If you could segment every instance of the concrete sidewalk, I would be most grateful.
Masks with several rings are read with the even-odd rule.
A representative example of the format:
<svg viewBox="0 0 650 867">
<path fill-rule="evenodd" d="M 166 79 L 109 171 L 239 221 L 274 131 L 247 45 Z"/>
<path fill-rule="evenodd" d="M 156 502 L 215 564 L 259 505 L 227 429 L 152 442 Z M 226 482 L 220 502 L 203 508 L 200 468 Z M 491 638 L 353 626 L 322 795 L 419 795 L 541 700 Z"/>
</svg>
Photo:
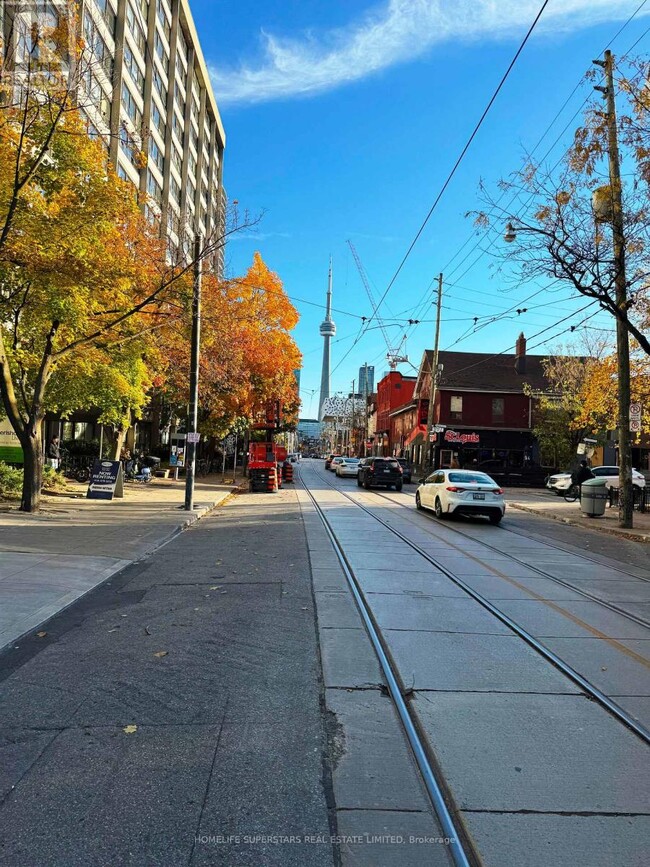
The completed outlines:
<svg viewBox="0 0 650 867">
<path fill-rule="evenodd" d="M 564 523 L 640 542 L 650 542 L 650 513 L 641 513 L 635 510 L 633 517 L 634 528 L 630 530 L 621 529 L 618 525 L 618 507 L 606 508 L 605 515 L 600 518 L 591 518 L 583 516 L 578 502 L 568 503 L 562 498 L 544 490 L 536 489 L 511 489 L 506 491 L 506 501 L 508 507 L 560 521 Z"/>
<path fill-rule="evenodd" d="M 102 501 L 85 499 L 86 486 L 70 483 L 65 494 L 44 497 L 42 511 L 35 515 L 23 514 L 7 503 L 0 515 L 0 648 L 16 641 L 102 582 L 132 563 L 144 558 L 227 499 L 237 487 L 231 483 L 222 484 L 220 475 L 196 481 L 194 511 L 184 512 L 184 481 L 155 479 L 148 485 L 126 484 L 124 500 Z"/>
</svg>

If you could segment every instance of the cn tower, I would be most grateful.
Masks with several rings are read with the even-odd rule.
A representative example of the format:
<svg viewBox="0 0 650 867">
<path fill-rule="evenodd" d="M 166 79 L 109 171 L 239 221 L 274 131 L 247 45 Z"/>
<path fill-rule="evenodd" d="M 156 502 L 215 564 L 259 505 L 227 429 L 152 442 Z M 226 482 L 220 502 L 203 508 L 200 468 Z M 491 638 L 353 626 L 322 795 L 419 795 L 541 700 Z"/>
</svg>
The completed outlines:
<svg viewBox="0 0 650 867">
<path fill-rule="evenodd" d="M 331 339 L 336 333 L 336 327 L 334 322 L 331 317 L 332 285 L 332 261 L 330 257 L 326 310 L 326 315 L 324 320 L 320 326 L 320 333 L 324 339 L 321 382 L 319 406 L 319 421 L 322 420 L 323 405 L 330 395 L 330 343 Z"/>
</svg>

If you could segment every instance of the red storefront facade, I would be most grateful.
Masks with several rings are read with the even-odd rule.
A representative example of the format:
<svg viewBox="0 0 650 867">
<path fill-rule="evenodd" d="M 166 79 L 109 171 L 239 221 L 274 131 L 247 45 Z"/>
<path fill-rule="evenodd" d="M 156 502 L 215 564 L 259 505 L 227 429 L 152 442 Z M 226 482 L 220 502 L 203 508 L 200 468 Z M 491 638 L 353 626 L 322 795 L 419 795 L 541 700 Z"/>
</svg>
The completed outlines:
<svg viewBox="0 0 650 867">
<path fill-rule="evenodd" d="M 540 457 L 532 431 L 535 398 L 525 392 L 540 393 L 547 387 L 543 364 L 546 356 L 526 356 L 526 340 L 521 334 L 518 340 L 516 352 L 512 354 L 467 353 L 443 351 L 439 353 L 440 372 L 435 397 L 433 423 L 444 429 L 435 436 L 435 467 L 473 467 L 490 462 L 514 469 L 539 461 Z M 409 459 L 418 466 L 428 465 L 430 449 L 425 425 L 413 428 L 408 441 Z M 414 392 L 414 398 L 428 405 L 431 381 L 432 351 L 425 351 Z"/>
</svg>

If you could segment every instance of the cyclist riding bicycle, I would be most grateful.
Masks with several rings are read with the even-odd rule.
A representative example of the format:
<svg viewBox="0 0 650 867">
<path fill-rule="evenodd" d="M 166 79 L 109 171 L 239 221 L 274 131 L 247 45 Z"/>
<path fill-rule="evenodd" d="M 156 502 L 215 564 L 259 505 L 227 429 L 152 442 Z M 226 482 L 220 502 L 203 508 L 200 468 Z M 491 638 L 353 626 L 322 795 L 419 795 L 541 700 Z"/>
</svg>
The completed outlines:
<svg viewBox="0 0 650 867">
<path fill-rule="evenodd" d="M 579 469 L 572 474 L 571 479 L 573 485 L 581 486 L 586 481 L 595 477 L 588 465 L 586 460 L 582 460 Z"/>
</svg>

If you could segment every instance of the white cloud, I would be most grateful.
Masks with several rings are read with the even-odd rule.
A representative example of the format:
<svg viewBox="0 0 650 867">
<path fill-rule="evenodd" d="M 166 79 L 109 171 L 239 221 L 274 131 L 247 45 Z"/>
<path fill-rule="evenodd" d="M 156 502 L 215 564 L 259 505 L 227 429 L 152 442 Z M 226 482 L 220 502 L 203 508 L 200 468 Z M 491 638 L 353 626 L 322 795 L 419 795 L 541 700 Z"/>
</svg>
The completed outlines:
<svg viewBox="0 0 650 867">
<path fill-rule="evenodd" d="M 262 32 L 263 56 L 256 66 L 242 65 L 239 69 L 212 68 L 213 85 L 219 104 L 254 103 L 323 92 L 366 77 L 396 64 L 408 62 L 424 55 L 435 45 L 454 40 L 474 41 L 522 37 L 534 19 L 541 4 L 540 0 L 389 0 L 361 19 L 344 28 L 324 33 L 317 38 L 312 32 L 302 38 L 281 38 Z M 551 0 L 538 25 L 539 32 L 566 32 L 609 21 L 622 21 L 631 15 L 639 4 L 638 0 Z"/>
</svg>

